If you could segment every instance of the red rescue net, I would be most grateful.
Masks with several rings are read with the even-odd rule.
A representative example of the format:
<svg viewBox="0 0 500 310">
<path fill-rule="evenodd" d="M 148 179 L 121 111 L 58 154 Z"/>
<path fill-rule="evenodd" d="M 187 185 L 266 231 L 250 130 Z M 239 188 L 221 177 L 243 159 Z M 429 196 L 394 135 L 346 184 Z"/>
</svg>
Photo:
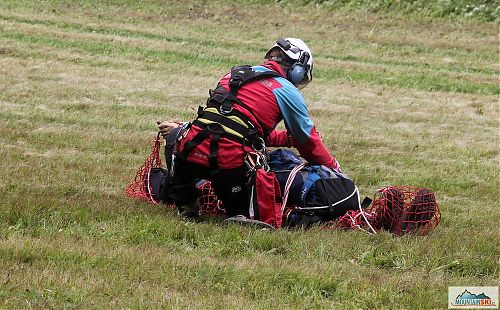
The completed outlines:
<svg viewBox="0 0 500 310">
<path fill-rule="evenodd" d="M 343 228 L 347 229 L 352 228 L 362 229 L 361 230 L 370 232 L 370 228 L 366 226 L 368 226 L 366 222 L 373 223 L 377 213 L 364 211 L 362 214 L 360 210 L 353 211 L 355 210 L 349 210 L 346 214 L 340 217 L 337 222 L 333 222 L 327 223 L 327 227 Z"/>
<path fill-rule="evenodd" d="M 157 204 L 158 202 L 152 195 L 152 189 L 149 180 L 149 174 L 152 168 L 162 168 L 162 163 L 160 153 L 161 143 L 160 134 L 159 132 L 155 139 L 153 140 L 150 154 L 146 159 L 143 165 L 138 169 L 132 182 L 128 184 L 125 191 L 128 196 L 132 198 L 144 201 L 147 201 L 153 204 Z M 200 215 L 222 215 L 226 213 L 222 206 L 222 203 L 215 194 L 210 181 L 204 180 L 200 180 L 197 185 L 197 187 L 200 192 L 197 201 L 199 207 Z"/>
<path fill-rule="evenodd" d="M 200 180 L 196 186 L 200 191 L 200 195 L 197 200 L 200 215 L 225 215 L 225 210 L 223 207 L 222 203 L 218 198 L 213 189 L 210 181 L 204 180 Z"/>
<path fill-rule="evenodd" d="M 409 233 L 415 233 L 424 234 L 439 224 L 441 214 L 433 192 L 429 189 L 406 186 L 389 186 L 378 190 L 371 206 L 364 210 L 349 211 L 335 222 L 330 223 L 329 227 L 348 228 L 356 228 L 370 232 L 374 232 L 384 229 L 398 235 Z M 152 168 L 162 168 L 162 162 L 160 156 L 161 141 L 159 133 L 152 143 L 151 152 L 143 164 L 138 170 L 133 180 L 126 188 L 125 192 L 129 197 L 157 204 L 158 201 L 152 197 L 152 190 L 149 180 L 149 174 Z M 199 191 L 199 196 L 197 200 L 200 215 L 224 215 L 225 211 L 222 203 L 214 192 L 211 182 L 206 180 L 200 180 L 196 185 Z"/>
<path fill-rule="evenodd" d="M 414 233 L 424 234 L 439 224 L 441 213 L 433 192 L 429 189 L 406 186 L 390 186 L 378 190 L 375 199 L 369 209 L 361 211 L 350 211 L 340 218 L 337 223 L 337 227 L 346 228 L 357 228 L 365 230 L 371 229 L 368 224 L 376 231 L 383 229 L 387 230 L 397 235 L 403 234 Z"/>
<path fill-rule="evenodd" d="M 152 203 L 157 205 L 158 201 L 153 198 L 151 194 L 152 190 L 151 186 L 149 182 L 149 174 L 152 168 L 162 168 L 162 162 L 160 156 L 161 141 L 159 132 L 155 139 L 152 143 L 151 153 L 147 158 L 142 166 L 138 170 L 133 180 L 126 188 L 125 192 L 129 197 L 141 200 L 152 202 Z"/>
</svg>

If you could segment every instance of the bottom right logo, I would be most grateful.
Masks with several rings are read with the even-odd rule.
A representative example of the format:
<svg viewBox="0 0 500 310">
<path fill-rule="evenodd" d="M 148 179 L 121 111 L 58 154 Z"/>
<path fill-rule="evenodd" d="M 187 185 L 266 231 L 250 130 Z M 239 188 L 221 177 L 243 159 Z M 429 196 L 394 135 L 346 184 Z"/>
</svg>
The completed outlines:
<svg viewBox="0 0 500 310">
<path fill-rule="evenodd" d="M 448 309 L 498 309 L 498 289 L 497 285 L 492 287 L 449 287 L 448 294 Z"/>
</svg>

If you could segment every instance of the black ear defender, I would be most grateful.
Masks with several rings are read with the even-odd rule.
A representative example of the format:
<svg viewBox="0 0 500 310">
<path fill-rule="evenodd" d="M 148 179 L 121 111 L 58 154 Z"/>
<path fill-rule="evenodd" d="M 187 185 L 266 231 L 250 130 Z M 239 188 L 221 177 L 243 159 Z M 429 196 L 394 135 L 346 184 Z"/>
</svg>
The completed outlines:
<svg viewBox="0 0 500 310">
<path fill-rule="evenodd" d="M 287 79 L 293 84 L 297 86 L 298 85 L 302 82 L 306 75 L 309 70 L 309 65 L 306 63 L 309 61 L 310 57 L 309 53 L 305 51 L 302 51 L 300 57 L 298 61 L 291 65 L 287 72 Z"/>
<path fill-rule="evenodd" d="M 294 53 L 300 53 L 299 59 L 290 66 L 286 73 L 287 75 L 287 79 L 293 84 L 297 86 L 305 77 L 309 69 L 309 65 L 306 65 L 310 58 L 310 54 L 308 52 L 300 50 L 297 46 L 292 48 L 292 46 L 289 42 L 282 38 L 281 38 L 276 41 L 277 45 L 286 51 L 290 50 Z"/>
</svg>

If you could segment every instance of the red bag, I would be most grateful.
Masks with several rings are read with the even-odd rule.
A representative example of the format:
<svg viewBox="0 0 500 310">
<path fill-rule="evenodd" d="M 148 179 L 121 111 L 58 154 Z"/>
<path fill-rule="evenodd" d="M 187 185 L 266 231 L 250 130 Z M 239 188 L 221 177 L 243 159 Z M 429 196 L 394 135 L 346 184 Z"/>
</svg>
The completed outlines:
<svg viewBox="0 0 500 310">
<path fill-rule="evenodd" d="M 249 211 L 251 219 L 256 219 L 271 225 L 276 228 L 280 228 L 282 224 L 281 193 L 278 181 L 274 172 L 267 172 L 263 169 L 257 169 L 255 175 L 255 182 L 253 187 L 252 185 L 251 196 L 251 201 L 253 202 L 250 206 Z"/>
</svg>

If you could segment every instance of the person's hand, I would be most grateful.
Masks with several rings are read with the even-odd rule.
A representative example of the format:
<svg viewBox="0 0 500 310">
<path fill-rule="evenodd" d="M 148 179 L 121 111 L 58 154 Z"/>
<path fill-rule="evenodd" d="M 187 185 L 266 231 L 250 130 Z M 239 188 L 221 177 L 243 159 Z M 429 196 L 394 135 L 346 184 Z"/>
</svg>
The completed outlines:
<svg viewBox="0 0 500 310">
<path fill-rule="evenodd" d="M 177 123 L 176 122 L 164 121 L 163 122 L 157 121 L 157 124 L 161 135 L 164 137 L 173 129 L 178 127 L 181 126 Z"/>
</svg>

